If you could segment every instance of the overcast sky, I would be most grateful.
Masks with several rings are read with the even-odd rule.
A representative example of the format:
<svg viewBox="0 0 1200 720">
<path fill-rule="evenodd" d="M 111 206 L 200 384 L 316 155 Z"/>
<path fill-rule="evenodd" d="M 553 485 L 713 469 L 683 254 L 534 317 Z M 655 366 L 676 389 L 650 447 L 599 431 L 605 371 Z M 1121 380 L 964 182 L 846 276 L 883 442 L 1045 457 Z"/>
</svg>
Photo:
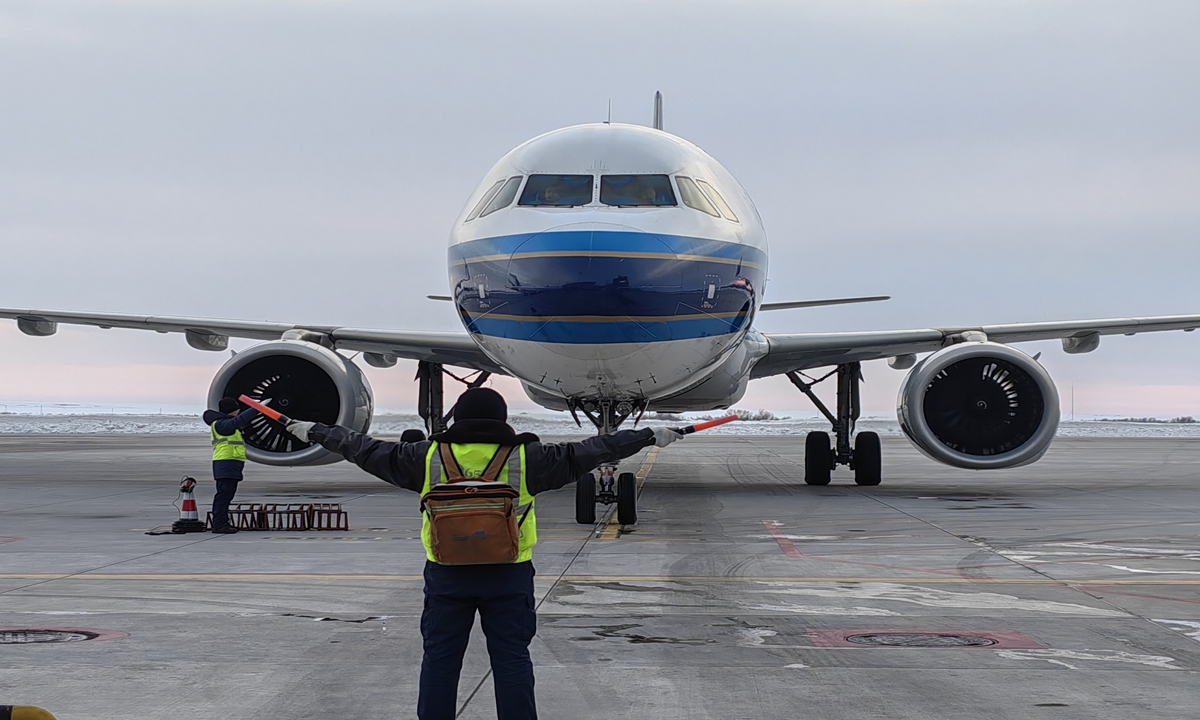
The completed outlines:
<svg viewBox="0 0 1200 720">
<path fill-rule="evenodd" d="M 446 291 L 445 244 L 453 219 L 485 171 L 514 145 L 556 127 L 604 119 L 611 98 L 614 121 L 649 123 L 654 91 L 664 92 L 666 129 L 696 143 L 723 162 L 754 197 L 771 239 L 769 301 L 891 293 L 888 304 L 765 313 L 757 324 L 762 331 L 856 330 L 1200 312 L 1200 2 L 919 0 L 799 2 L 254 2 L 0 2 L 0 306 L 211 316 L 388 328 L 461 329 L 449 305 L 423 299 Z M 64 327 L 52 338 L 28 338 L 0 320 L 0 400 L 202 403 L 211 376 L 228 355 L 193 351 L 178 336 Z M 1096 354 L 1066 357 L 1057 342 L 1031 344 L 1080 413 L 1200 414 L 1200 332 L 1106 338 Z M 413 366 L 369 373 L 382 408 L 411 409 Z M 879 362 L 867 367 L 866 405 L 873 411 L 891 410 L 902 374 Z M 784 380 L 756 381 L 742 407 L 803 408 L 806 403 Z M 512 401 L 524 400 L 513 385 L 501 384 Z"/>
</svg>

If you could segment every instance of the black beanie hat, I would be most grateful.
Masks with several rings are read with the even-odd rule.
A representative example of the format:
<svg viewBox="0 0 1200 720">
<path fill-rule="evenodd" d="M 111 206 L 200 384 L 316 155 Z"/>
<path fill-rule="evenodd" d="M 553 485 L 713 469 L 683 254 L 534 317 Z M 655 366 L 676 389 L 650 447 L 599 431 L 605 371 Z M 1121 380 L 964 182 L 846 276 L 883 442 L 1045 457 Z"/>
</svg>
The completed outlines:
<svg viewBox="0 0 1200 720">
<path fill-rule="evenodd" d="M 489 388 L 471 388 L 462 393 L 454 406 L 453 417 L 456 422 L 473 419 L 485 419 L 506 422 L 507 418 L 507 409 L 506 402 L 500 394 Z"/>
<path fill-rule="evenodd" d="M 236 399 L 229 397 L 225 397 L 220 400 L 218 406 L 219 412 L 227 414 L 231 412 L 239 411 L 240 405 Z"/>
</svg>

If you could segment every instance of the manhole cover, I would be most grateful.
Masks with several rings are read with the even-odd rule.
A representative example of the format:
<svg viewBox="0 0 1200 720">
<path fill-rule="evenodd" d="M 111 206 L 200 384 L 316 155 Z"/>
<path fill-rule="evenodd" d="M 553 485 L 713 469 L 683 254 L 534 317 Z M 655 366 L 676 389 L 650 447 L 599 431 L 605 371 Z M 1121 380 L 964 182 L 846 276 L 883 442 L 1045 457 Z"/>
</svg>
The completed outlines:
<svg viewBox="0 0 1200 720">
<path fill-rule="evenodd" d="M 871 633 L 847 636 L 846 640 L 854 644 L 894 647 L 968 647 L 987 646 L 996 644 L 995 640 L 984 637 L 968 635 L 924 633 Z"/>
<path fill-rule="evenodd" d="M 0 644 L 60 643 L 85 641 L 97 638 L 99 633 L 77 630 L 39 629 L 24 629 L 16 628 L 0 630 Z"/>
</svg>

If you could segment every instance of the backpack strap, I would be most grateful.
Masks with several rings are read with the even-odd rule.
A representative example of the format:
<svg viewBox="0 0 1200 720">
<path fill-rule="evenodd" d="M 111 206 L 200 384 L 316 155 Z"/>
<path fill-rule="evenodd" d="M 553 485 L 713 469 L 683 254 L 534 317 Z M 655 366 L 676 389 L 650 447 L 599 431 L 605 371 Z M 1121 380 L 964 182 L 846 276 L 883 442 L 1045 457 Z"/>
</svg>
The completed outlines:
<svg viewBox="0 0 1200 720">
<path fill-rule="evenodd" d="M 447 482 L 455 482 L 465 477 L 461 467 L 456 458 L 454 457 L 450 443 L 440 443 L 439 441 L 438 446 L 441 463 L 445 470 L 447 477 Z M 440 482 L 440 478 L 430 478 L 433 484 Z"/>
<path fill-rule="evenodd" d="M 452 450 L 451 444 L 438 442 L 438 452 L 434 459 L 431 470 L 438 471 L 438 465 L 445 469 L 448 483 L 458 482 L 466 477 Z M 500 446 L 479 478 L 488 482 L 497 482 L 501 472 L 515 448 L 511 446 Z M 519 492 L 520 466 L 518 462 L 516 466 L 516 488 Z M 513 469 L 510 464 L 508 484 L 512 484 L 511 479 Z M 436 480 L 431 477 L 431 482 L 436 485 L 440 478 Z"/>
<path fill-rule="evenodd" d="M 502 446 L 497 449 L 495 454 L 482 474 L 481 479 L 490 482 L 497 482 L 501 471 L 508 461 L 510 456 L 514 449 L 514 446 Z"/>
</svg>

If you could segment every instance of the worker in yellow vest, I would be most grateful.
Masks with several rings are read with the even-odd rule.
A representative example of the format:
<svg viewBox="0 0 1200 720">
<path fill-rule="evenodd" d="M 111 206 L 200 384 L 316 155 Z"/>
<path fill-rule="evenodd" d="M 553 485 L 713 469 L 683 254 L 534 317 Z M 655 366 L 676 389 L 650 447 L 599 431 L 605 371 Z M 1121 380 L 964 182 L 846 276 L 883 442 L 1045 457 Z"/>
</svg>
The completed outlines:
<svg viewBox="0 0 1200 720">
<path fill-rule="evenodd" d="M 243 478 L 243 472 L 246 459 L 246 447 L 242 433 L 260 413 L 251 409 L 242 411 L 237 399 L 226 397 L 219 401 L 218 411 L 208 410 L 203 415 L 204 422 L 209 425 L 213 456 L 213 471 L 216 487 L 212 509 L 212 532 L 220 534 L 234 534 L 238 530 L 229 523 L 228 508 L 236 493 L 238 484 Z"/>
<path fill-rule="evenodd" d="M 542 444 L 534 433 L 516 433 L 507 423 L 507 408 L 502 396 L 489 388 L 465 390 L 454 406 L 452 427 L 419 442 L 384 442 L 342 427 L 295 421 L 286 429 L 302 441 L 316 442 L 393 485 L 422 493 L 423 519 L 422 539 L 426 550 L 424 611 L 421 620 L 424 654 L 421 668 L 417 714 L 420 720 L 452 720 L 455 716 L 460 671 L 475 615 L 478 611 L 492 664 L 498 720 L 534 720 L 536 716 L 533 668 L 528 648 L 536 630 L 532 553 L 537 540 L 536 495 L 572 483 L 600 465 L 626 458 L 653 444 L 663 447 L 684 436 L 670 428 L 627 430 L 574 442 Z M 446 527 L 462 527 L 478 510 L 497 522 L 475 532 L 444 532 L 438 540 L 439 517 L 449 517 Z M 491 543 L 488 556 L 478 563 L 447 545 L 467 545 L 478 536 Z M 463 487 L 463 497 L 475 498 L 469 507 L 460 499 L 436 499 L 437 491 Z M 489 513 L 486 507 L 507 507 L 507 527 L 498 513 Z M 507 539 L 512 539 L 508 554 L 502 553 Z"/>
</svg>

